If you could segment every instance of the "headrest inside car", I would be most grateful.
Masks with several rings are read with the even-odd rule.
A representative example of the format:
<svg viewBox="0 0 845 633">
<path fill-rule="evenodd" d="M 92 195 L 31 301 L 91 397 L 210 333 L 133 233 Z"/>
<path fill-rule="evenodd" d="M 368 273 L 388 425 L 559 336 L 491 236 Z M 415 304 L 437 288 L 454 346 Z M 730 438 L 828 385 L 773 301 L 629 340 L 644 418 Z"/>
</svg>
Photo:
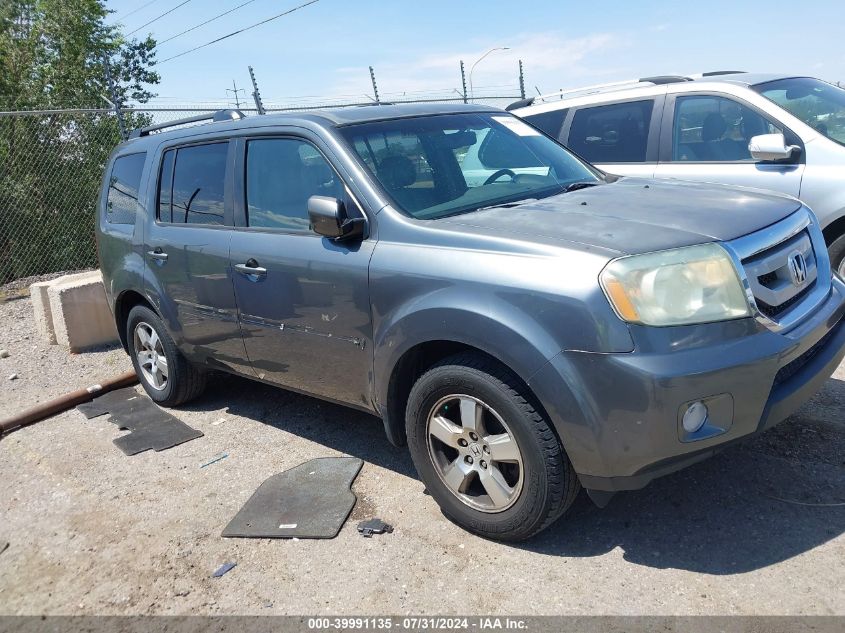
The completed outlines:
<svg viewBox="0 0 845 633">
<path fill-rule="evenodd" d="M 378 169 L 379 175 L 387 188 L 392 189 L 396 189 L 406 187 L 412 185 L 416 180 L 416 170 L 412 162 L 408 157 L 401 155 L 394 155 L 384 158 L 379 164 Z"/>
</svg>

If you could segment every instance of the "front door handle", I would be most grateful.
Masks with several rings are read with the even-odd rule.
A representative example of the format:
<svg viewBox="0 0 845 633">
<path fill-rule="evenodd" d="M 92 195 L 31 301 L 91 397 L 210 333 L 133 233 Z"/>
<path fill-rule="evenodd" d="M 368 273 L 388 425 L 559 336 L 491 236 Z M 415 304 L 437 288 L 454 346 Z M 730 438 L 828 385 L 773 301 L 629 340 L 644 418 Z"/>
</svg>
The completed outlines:
<svg viewBox="0 0 845 633">
<path fill-rule="evenodd" d="M 235 264 L 234 269 L 238 272 L 245 275 L 250 276 L 262 277 L 267 275 L 267 269 L 260 266 L 255 259 L 251 258 L 245 263 Z"/>
<path fill-rule="evenodd" d="M 147 252 L 148 256 L 153 259 L 164 262 L 168 259 L 168 255 L 159 247 L 158 247 L 153 250 Z"/>
</svg>

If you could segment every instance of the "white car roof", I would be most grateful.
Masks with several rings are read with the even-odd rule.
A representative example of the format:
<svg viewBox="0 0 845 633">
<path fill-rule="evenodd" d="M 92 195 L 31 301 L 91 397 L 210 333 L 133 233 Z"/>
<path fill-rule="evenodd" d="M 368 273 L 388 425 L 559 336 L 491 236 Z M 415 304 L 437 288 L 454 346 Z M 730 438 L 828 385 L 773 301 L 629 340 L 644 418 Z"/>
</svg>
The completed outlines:
<svg viewBox="0 0 845 633">
<path fill-rule="evenodd" d="M 737 86 L 747 87 L 770 81 L 794 77 L 795 75 L 767 73 L 748 73 L 741 71 L 716 71 L 693 75 L 677 75 L 657 76 L 563 90 L 521 100 L 508 106 L 507 110 L 522 114 L 539 113 L 558 109 L 562 106 L 579 105 L 586 103 L 612 100 L 618 95 L 628 98 L 645 97 L 665 93 L 668 85 L 673 85 L 676 92 L 684 84 L 689 85 L 689 91 L 701 89 L 700 83 L 705 82 L 711 84 L 727 83 Z"/>
</svg>

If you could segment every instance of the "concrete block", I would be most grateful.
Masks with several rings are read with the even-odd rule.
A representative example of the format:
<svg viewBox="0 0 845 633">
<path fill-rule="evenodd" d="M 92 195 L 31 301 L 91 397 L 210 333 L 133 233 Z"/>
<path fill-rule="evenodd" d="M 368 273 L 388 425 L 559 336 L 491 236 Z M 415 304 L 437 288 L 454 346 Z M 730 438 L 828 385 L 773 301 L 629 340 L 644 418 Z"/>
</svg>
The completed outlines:
<svg viewBox="0 0 845 633">
<path fill-rule="evenodd" d="M 48 344 L 56 344 L 51 308 L 47 291 L 52 281 L 34 283 L 30 287 L 30 293 L 34 316 L 34 323 L 37 334 L 42 341 Z"/>
<path fill-rule="evenodd" d="M 57 344 L 55 333 L 52 312 L 47 288 L 58 284 L 90 277 L 93 272 L 89 272 L 67 275 L 47 281 L 30 284 L 30 293 L 34 314 L 34 323 L 38 334 L 42 341 L 48 344 Z"/>
<path fill-rule="evenodd" d="M 60 278 L 47 288 L 53 327 L 56 343 L 68 347 L 72 353 L 100 345 L 115 343 L 119 340 L 115 324 L 107 303 L 100 271 L 87 273 Z"/>
</svg>

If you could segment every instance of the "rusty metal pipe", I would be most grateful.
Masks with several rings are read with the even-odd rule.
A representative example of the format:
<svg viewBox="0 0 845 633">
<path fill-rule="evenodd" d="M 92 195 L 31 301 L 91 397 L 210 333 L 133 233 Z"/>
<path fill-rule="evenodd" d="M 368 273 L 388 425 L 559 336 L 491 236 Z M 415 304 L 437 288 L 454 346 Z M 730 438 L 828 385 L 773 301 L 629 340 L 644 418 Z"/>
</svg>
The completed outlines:
<svg viewBox="0 0 845 633">
<path fill-rule="evenodd" d="M 96 397 L 117 389 L 134 385 L 139 381 L 134 371 L 130 371 L 105 381 L 64 395 L 48 401 L 31 408 L 0 422 L 0 437 L 15 429 L 32 424 L 81 404 L 92 400 Z"/>
</svg>

